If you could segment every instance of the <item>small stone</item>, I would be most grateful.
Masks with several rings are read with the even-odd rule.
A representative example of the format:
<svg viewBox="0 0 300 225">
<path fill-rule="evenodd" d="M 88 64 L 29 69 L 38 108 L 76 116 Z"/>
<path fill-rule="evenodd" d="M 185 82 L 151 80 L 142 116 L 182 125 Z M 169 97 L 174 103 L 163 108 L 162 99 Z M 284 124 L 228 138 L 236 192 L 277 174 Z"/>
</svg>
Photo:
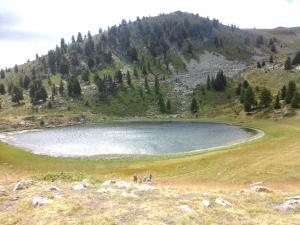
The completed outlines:
<svg viewBox="0 0 300 225">
<path fill-rule="evenodd" d="M 135 193 L 150 192 L 154 190 L 156 190 L 154 189 L 156 188 L 151 185 L 145 184 L 140 185 L 136 190 L 134 190 Z"/>
<path fill-rule="evenodd" d="M 114 180 L 108 180 L 106 181 L 101 185 L 106 186 L 107 186 L 115 184 L 117 182 Z"/>
<path fill-rule="evenodd" d="M 14 191 L 18 190 L 22 190 L 28 188 L 32 185 L 33 185 L 33 181 L 31 180 L 24 180 L 26 181 L 21 181 L 16 184 L 14 188 Z"/>
<path fill-rule="evenodd" d="M 202 205 L 206 207 L 210 207 L 211 205 L 209 200 L 203 200 L 202 203 Z"/>
<path fill-rule="evenodd" d="M 55 194 L 54 197 L 58 199 L 63 199 L 64 197 L 64 195 L 57 193 L 59 194 Z"/>
<path fill-rule="evenodd" d="M 51 203 L 54 201 L 52 200 L 47 198 L 41 197 L 40 196 L 38 197 L 33 198 L 32 203 L 34 206 L 40 206 Z"/>
<path fill-rule="evenodd" d="M 83 179 L 81 183 L 85 185 L 85 187 L 91 187 L 92 186 L 89 179 L 84 179 L 84 181 Z"/>
<path fill-rule="evenodd" d="M 216 204 L 226 207 L 229 207 L 233 205 L 229 202 L 220 197 L 218 197 L 215 201 Z"/>
<path fill-rule="evenodd" d="M 73 186 L 73 190 L 77 191 L 81 191 L 86 189 L 86 186 L 83 184 L 78 184 Z"/>
<path fill-rule="evenodd" d="M 123 181 L 117 181 L 115 184 L 116 187 L 119 188 L 123 189 L 127 189 L 131 187 L 131 183 L 130 183 Z"/>
<path fill-rule="evenodd" d="M 98 193 L 102 193 L 106 194 L 111 193 L 115 193 L 120 192 L 120 190 L 111 188 L 101 188 L 96 191 Z"/>
<path fill-rule="evenodd" d="M 290 197 L 286 198 L 287 200 L 281 204 L 273 207 L 276 210 L 286 212 L 294 211 L 299 205 L 300 207 L 300 196 L 293 196 L 295 197 Z"/>
<path fill-rule="evenodd" d="M 55 186 L 51 186 L 49 189 L 49 191 L 55 192 L 59 192 L 61 190 L 59 188 Z"/>
<path fill-rule="evenodd" d="M 125 191 L 124 190 L 121 194 L 122 197 L 129 198 L 138 198 L 138 196 L 132 192 L 129 193 Z"/>
<path fill-rule="evenodd" d="M 271 193 L 272 191 L 268 188 L 264 186 L 257 185 L 250 188 L 251 192 L 260 192 Z"/>
<path fill-rule="evenodd" d="M 190 213 L 193 211 L 188 205 L 180 205 L 179 207 L 182 211 Z"/>
</svg>

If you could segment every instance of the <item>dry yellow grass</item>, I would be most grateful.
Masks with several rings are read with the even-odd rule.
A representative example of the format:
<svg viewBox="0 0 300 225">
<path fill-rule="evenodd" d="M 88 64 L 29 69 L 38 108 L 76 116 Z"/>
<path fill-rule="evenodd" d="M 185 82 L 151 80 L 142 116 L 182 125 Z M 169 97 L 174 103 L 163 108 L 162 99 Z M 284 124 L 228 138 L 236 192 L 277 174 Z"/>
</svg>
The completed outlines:
<svg viewBox="0 0 300 225">
<path fill-rule="evenodd" d="M 115 193 L 96 193 L 97 188 L 103 187 L 101 183 L 95 183 L 90 186 L 84 191 L 74 191 L 72 188 L 73 183 L 57 182 L 35 182 L 35 184 L 27 189 L 12 192 L 13 183 L 9 183 L 3 184 L 11 195 L 4 197 L 0 197 L 0 220 L 2 225 L 15 224 L 223 224 L 278 224 L 282 225 L 289 224 L 299 224 L 300 218 L 299 210 L 294 213 L 279 212 L 274 210 L 273 206 L 282 202 L 286 196 L 292 196 L 298 194 L 297 192 L 286 192 L 279 190 L 275 190 L 271 193 L 252 193 L 247 191 L 249 186 L 227 188 L 223 191 L 220 185 L 214 189 L 200 185 L 196 187 L 184 186 L 154 185 L 156 189 L 150 192 L 138 193 L 136 198 L 124 197 L 122 194 L 123 190 Z M 32 199 L 36 196 L 43 196 L 54 200 L 52 203 L 38 207 L 32 205 Z M 57 199 L 53 193 L 47 189 L 53 185 L 61 188 L 60 193 L 65 196 L 61 199 Z M 232 207 L 226 207 L 215 204 L 214 202 L 217 197 L 221 197 L 231 203 Z M 203 207 L 202 200 L 208 200 L 212 203 L 210 207 Z M 180 209 L 181 205 L 186 205 L 190 208 L 190 212 Z M 20 197 L 16 200 L 13 200 L 16 196 Z"/>
</svg>

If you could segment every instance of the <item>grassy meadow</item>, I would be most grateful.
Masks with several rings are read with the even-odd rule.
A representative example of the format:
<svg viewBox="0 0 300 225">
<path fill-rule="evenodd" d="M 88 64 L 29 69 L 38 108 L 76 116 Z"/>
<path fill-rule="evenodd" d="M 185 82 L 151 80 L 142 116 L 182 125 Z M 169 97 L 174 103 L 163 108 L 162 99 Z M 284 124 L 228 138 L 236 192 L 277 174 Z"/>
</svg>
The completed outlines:
<svg viewBox="0 0 300 225">
<path fill-rule="evenodd" d="M 249 183 L 257 181 L 278 182 L 283 184 L 291 182 L 298 182 L 300 178 L 300 153 L 299 149 L 300 143 L 300 122 L 290 118 L 290 120 L 278 121 L 251 120 L 245 121 L 226 121 L 245 126 L 259 129 L 265 132 L 265 136 L 259 139 L 219 150 L 204 153 L 198 152 L 188 153 L 176 155 L 156 156 L 142 156 L 129 158 L 108 159 L 110 158 L 95 159 L 91 158 L 85 159 L 76 159 L 44 156 L 36 155 L 8 145 L 4 143 L 0 143 L 0 159 L 2 175 L 12 173 L 23 174 L 27 176 L 36 176 L 55 177 L 52 179 L 61 179 L 65 176 L 60 173 L 66 173 L 68 177 L 76 176 L 80 173 L 82 177 L 91 176 L 98 179 L 119 178 L 130 178 L 135 174 L 143 175 L 149 172 L 153 173 L 156 179 L 160 181 L 172 181 L 188 183 L 215 182 L 223 182 L 235 184 L 240 184 Z"/>
</svg>

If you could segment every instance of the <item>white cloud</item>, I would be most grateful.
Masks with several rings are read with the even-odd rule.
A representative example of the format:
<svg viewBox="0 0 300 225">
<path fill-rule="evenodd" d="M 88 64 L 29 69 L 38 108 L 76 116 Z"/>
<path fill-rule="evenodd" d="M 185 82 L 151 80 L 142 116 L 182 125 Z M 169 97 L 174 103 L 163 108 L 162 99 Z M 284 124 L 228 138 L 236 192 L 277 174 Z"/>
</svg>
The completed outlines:
<svg viewBox="0 0 300 225">
<path fill-rule="evenodd" d="M 53 48 L 63 36 L 68 42 L 72 34 L 76 35 L 78 31 L 85 33 L 90 30 L 94 33 L 98 31 L 99 27 L 104 28 L 120 22 L 123 18 L 127 20 L 135 20 L 137 16 L 141 17 L 150 15 L 154 16 L 160 13 L 166 13 L 180 10 L 195 13 L 205 17 L 216 18 L 225 24 L 229 24 L 233 23 L 242 28 L 270 28 L 280 26 L 299 26 L 300 18 L 300 0 L 295 0 L 291 2 L 284 0 L 228 0 L 224 1 L 218 0 L 146 0 L 108 0 L 104 1 L 100 0 L 87 0 L 83 1 L 65 0 L 28 0 L 24 1 L 14 0 L 0 0 L 0 14 L 2 13 L 1 9 L 9 11 L 18 16 L 18 23 L 12 24 L 13 28 L 19 31 L 55 37 L 54 39 L 40 38 L 39 40 L 29 41 L 23 43 L 0 41 L 0 67 L 11 66 L 17 63 L 24 63 L 28 58 L 33 59 L 37 51 L 39 54 L 46 53 L 49 48 Z"/>
</svg>

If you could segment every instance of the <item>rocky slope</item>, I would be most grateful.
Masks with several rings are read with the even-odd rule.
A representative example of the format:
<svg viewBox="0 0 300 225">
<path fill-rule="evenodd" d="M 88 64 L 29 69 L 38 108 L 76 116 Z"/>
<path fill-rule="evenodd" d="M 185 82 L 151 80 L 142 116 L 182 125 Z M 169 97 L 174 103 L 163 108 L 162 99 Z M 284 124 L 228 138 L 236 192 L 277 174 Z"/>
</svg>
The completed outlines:
<svg viewBox="0 0 300 225">
<path fill-rule="evenodd" d="M 223 224 L 299 224 L 300 214 L 300 197 L 298 192 L 270 190 L 261 183 L 257 183 L 249 186 L 238 186 L 213 188 L 204 184 L 196 186 L 177 186 L 155 183 L 144 183 L 138 184 L 120 180 L 108 180 L 104 182 L 90 182 L 89 180 L 73 183 L 58 181 L 51 182 L 47 181 L 39 181 L 23 180 L 19 181 L 1 182 L 0 191 L 0 220 L 2 225 L 11 224 Z"/>
</svg>

